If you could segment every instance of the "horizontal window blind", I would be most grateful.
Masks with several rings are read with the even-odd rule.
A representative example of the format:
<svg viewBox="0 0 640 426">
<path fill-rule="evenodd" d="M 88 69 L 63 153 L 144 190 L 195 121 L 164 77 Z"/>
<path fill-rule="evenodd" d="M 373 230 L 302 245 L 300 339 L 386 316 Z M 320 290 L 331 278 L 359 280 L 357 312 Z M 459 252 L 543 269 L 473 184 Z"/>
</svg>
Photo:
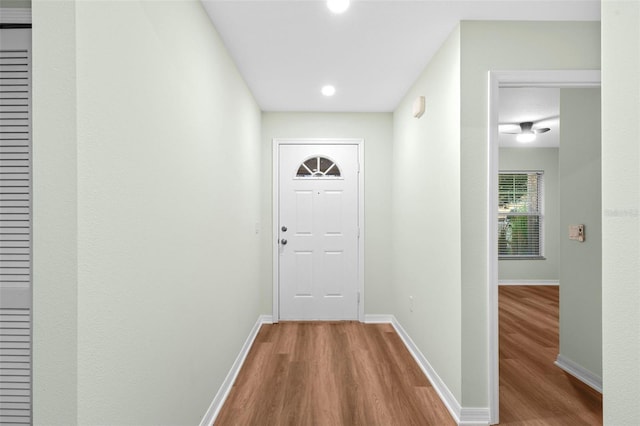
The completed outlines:
<svg viewBox="0 0 640 426">
<path fill-rule="evenodd" d="M 31 255 L 32 230 L 31 207 L 32 186 L 31 179 L 31 132 L 30 29 L 2 28 L 0 50 L 0 425 L 32 425 L 32 315 L 31 290 L 32 278 Z"/>
<path fill-rule="evenodd" d="M 499 201 L 498 252 L 500 258 L 512 258 L 535 257 L 543 256 L 543 172 L 499 172 Z"/>
</svg>

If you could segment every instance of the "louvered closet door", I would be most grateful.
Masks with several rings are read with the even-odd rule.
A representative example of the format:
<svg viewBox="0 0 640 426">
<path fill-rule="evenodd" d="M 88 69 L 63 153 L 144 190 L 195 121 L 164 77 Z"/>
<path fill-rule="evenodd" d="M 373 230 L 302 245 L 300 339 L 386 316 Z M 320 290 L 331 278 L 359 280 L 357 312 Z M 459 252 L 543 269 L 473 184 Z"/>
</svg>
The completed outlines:
<svg viewBox="0 0 640 426">
<path fill-rule="evenodd" d="M 0 425 L 14 424 L 18 425 L 31 424 L 32 411 L 31 400 L 31 320 L 32 316 L 31 309 L 31 245 L 32 237 L 31 214 L 31 96 L 30 71 L 31 29 L 8 29 L 0 29 Z"/>
</svg>

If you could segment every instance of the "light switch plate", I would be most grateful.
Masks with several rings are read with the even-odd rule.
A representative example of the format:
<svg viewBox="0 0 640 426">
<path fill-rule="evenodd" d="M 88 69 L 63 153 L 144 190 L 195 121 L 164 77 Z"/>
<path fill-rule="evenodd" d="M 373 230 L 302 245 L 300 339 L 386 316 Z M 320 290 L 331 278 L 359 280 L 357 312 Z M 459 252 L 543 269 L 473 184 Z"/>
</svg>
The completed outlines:
<svg viewBox="0 0 640 426">
<path fill-rule="evenodd" d="M 584 242 L 585 240 L 584 224 L 580 224 L 578 225 L 570 225 L 569 228 L 569 239 L 574 240 L 576 240 L 580 242 Z"/>
</svg>

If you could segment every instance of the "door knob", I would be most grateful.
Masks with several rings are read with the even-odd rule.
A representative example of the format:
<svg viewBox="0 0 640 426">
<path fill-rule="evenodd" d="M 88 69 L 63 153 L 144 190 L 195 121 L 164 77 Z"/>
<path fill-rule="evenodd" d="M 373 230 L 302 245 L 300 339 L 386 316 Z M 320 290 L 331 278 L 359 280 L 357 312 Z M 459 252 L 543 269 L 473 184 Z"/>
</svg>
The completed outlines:
<svg viewBox="0 0 640 426">
<path fill-rule="evenodd" d="M 286 245 L 287 244 L 287 240 L 286 239 L 282 239 L 281 242 L 282 245 Z"/>
<path fill-rule="evenodd" d="M 285 232 L 289 229 L 285 226 L 282 226 L 281 230 L 283 231 L 281 232 Z"/>
</svg>

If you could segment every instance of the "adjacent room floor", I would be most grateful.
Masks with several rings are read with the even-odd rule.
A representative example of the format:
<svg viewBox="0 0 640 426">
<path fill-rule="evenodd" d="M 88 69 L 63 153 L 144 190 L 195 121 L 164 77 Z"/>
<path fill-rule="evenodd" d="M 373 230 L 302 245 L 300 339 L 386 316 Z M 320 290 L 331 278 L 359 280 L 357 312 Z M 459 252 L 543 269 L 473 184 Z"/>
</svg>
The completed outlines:
<svg viewBox="0 0 640 426">
<path fill-rule="evenodd" d="M 553 364 L 559 352 L 558 320 L 559 316 L 559 286 L 499 286 L 500 361 L 500 425 L 602 425 L 602 395 Z"/>
</svg>

